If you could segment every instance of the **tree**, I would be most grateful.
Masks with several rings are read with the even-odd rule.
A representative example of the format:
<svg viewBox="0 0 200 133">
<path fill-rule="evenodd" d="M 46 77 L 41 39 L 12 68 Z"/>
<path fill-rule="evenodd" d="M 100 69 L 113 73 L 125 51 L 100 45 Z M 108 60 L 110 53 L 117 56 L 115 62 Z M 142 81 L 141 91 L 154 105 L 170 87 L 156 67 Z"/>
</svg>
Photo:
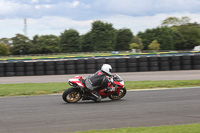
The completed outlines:
<svg viewBox="0 0 200 133">
<path fill-rule="evenodd" d="M 0 43 L 0 56 L 5 56 L 10 54 L 9 47 L 3 43 Z"/>
<path fill-rule="evenodd" d="M 31 40 L 33 44 L 37 44 L 38 43 L 39 35 L 37 35 L 33 36 L 33 39 Z"/>
<path fill-rule="evenodd" d="M 81 47 L 81 51 L 86 52 L 92 52 L 94 50 L 91 38 L 91 32 L 89 32 L 84 35 L 80 36 L 80 41 L 79 42 Z"/>
<path fill-rule="evenodd" d="M 190 23 L 190 20 L 192 20 L 188 17 L 185 16 L 181 18 L 180 19 L 176 17 L 169 17 L 164 20 L 163 20 L 161 25 L 164 26 L 169 26 L 167 27 L 172 26 L 177 26 L 184 25 Z"/>
<path fill-rule="evenodd" d="M 174 45 L 175 49 L 178 50 L 187 50 L 195 48 L 193 47 L 199 45 L 200 45 L 200 25 L 196 23 L 190 23 L 190 20 L 192 20 L 188 17 L 176 18 L 178 17 L 169 17 L 162 22 L 162 26 L 167 26 L 172 30 L 173 34 L 173 39 L 171 37 L 170 39 L 173 40 Z M 165 42 L 169 41 L 169 38 L 164 40 L 166 41 Z M 163 49 L 162 46 L 162 41 L 161 44 L 161 49 Z M 160 42 L 159 39 L 158 41 Z"/>
<path fill-rule="evenodd" d="M 144 32 L 139 32 L 137 35 L 138 37 L 142 39 L 143 44 L 144 48 L 143 49 L 147 50 L 148 49 L 148 45 L 155 39 L 158 39 L 154 37 L 156 37 L 155 34 L 155 29 L 148 29 Z"/>
<path fill-rule="evenodd" d="M 12 44 L 11 49 L 11 53 L 14 54 L 18 55 L 21 54 L 27 54 L 28 52 L 28 47 L 30 46 L 28 46 L 30 42 L 30 39 L 27 37 L 21 34 L 16 34 L 16 36 L 12 38 L 11 37 Z"/>
<path fill-rule="evenodd" d="M 148 29 L 144 32 L 139 32 L 137 36 L 139 36 L 142 40 L 144 48 L 144 49 L 148 49 L 148 44 L 150 44 L 153 40 L 157 40 L 160 44 L 160 48 L 163 50 L 170 50 L 174 49 L 174 31 L 169 27 L 159 27 L 152 29 Z"/>
<path fill-rule="evenodd" d="M 92 28 L 91 32 L 92 42 L 94 50 L 95 51 L 111 51 L 115 49 L 116 39 L 116 32 L 112 25 L 112 24 L 101 22 L 103 21 L 96 21 L 92 23 Z"/>
<path fill-rule="evenodd" d="M 10 39 L 6 38 L 1 38 L 0 41 L 0 43 L 2 43 L 8 46 L 12 44 L 10 44 Z"/>
<path fill-rule="evenodd" d="M 155 38 L 160 44 L 160 49 L 165 50 L 173 50 L 175 48 L 174 43 L 174 32 L 171 28 L 165 27 L 160 27 L 162 28 L 158 28 L 158 32 L 156 36 L 158 37 L 156 38 Z"/>
<path fill-rule="evenodd" d="M 129 49 L 132 49 L 130 50 L 135 49 L 140 49 L 140 48 L 139 44 L 135 43 L 131 43 L 130 45 L 129 43 Z"/>
<path fill-rule="evenodd" d="M 137 36 L 136 35 L 133 39 L 133 43 L 137 44 L 138 45 L 138 49 L 141 49 L 141 51 L 144 47 L 142 41 L 142 39 Z"/>
<path fill-rule="evenodd" d="M 29 44 L 29 46 L 28 53 L 31 54 L 38 54 L 42 53 L 40 50 L 41 45 L 38 43 L 39 36 L 38 35 L 34 35 L 36 36 L 33 36 L 33 38 Z"/>
<path fill-rule="evenodd" d="M 59 43 L 60 45 L 60 38 L 54 35 L 45 35 L 38 37 L 35 41 L 37 42 L 36 46 L 40 53 L 56 53 L 60 52 Z"/>
<path fill-rule="evenodd" d="M 129 45 L 133 37 L 133 35 L 130 29 L 119 29 L 121 30 L 117 30 L 116 37 L 116 43 L 115 50 L 129 50 Z"/>
<path fill-rule="evenodd" d="M 174 32 L 175 48 L 178 50 L 190 50 L 194 48 L 196 46 L 200 45 L 200 25 L 195 23 L 190 23 L 190 24 L 178 26 L 179 27 L 173 27 Z"/>
<path fill-rule="evenodd" d="M 65 30 L 62 34 L 61 32 L 61 36 L 60 47 L 62 52 L 75 52 L 80 51 L 79 38 L 80 37 L 78 32 L 77 31 L 73 29 L 68 29 L 70 30 Z"/>
<path fill-rule="evenodd" d="M 158 40 L 154 40 L 153 42 L 152 40 L 152 43 L 148 45 L 148 49 L 151 50 L 156 50 L 156 51 L 160 49 L 160 44 L 156 41 Z"/>
</svg>

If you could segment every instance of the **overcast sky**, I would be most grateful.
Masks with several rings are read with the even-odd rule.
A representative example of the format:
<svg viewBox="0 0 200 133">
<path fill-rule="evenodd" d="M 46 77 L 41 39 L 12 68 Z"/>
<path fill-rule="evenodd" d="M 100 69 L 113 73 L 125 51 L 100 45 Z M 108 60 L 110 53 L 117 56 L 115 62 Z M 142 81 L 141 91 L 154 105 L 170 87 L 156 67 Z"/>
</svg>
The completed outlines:
<svg viewBox="0 0 200 133">
<path fill-rule="evenodd" d="M 7 38 L 14 37 L 16 33 L 24 34 L 23 30 L 24 28 L 24 18 L 28 19 L 27 20 L 27 34 L 30 39 L 36 34 L 41 35 L 53 34 L 54 35 L 59 35 L 65 30 L 72 28 L 77 30 L 80 34 L 84 34 L 91 30 L 91 23 L 96 20 L 100 20 L 104 22 L 112 23 L 114 28 L 118 29 L 125 28 L 130 28 L 135 36 L 139 31 L 144 31 L 148 28 L 154 28 L 160 25 L 162 21 L 168 17 L 174 16 L 179 17 L 187 16 L 191 18 L 192 22 L 196 22 L 200 23 L 200 0 L 0 0 L 0 38 L 7 37 Z"/>
</svg>

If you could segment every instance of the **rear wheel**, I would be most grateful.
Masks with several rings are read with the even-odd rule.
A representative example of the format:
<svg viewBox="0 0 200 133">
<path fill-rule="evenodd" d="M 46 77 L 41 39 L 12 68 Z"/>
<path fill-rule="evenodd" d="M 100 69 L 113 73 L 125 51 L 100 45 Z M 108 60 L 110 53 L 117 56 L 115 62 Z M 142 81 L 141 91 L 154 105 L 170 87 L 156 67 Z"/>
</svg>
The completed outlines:
<svg viewBox="0 0 200 133">
<path fill-rule="evenodd" d="M 119 95 L 115 93 L 109 96 L 110 99 L 114 100 L 118 100 L 122 98 L 126 95 L 126 91 L 127 92 L 125 87 L 121 89 L 119 93 Z"/>
<path fill-rule="evenodd" d="M 78 88 L 70 87 L 72 88 L 69 88 L 63 92 L 63 93 L 62 97 L 65 102 L 70 103 L 75 103 L 79 101 L 82 97 L 82 93 L 78 90 L 80 89 Z"/>
</svg>

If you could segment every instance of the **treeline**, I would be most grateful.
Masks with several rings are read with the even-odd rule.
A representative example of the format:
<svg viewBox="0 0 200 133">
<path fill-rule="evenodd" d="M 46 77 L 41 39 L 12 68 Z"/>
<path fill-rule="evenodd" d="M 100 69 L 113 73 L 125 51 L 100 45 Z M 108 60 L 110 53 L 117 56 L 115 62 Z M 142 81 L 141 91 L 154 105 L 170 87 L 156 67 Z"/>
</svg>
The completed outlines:
<svg viewBox="0 0 200 133">
<path fill-rule="evenodd" d="M 134 36 L 130 29 L 125 28 L 121 29 L 114 29 L 112 24 L 100 21 L 96 21 L 92 23 L 92 27 L 90 31 L 84 35 L 80 35 L 78 31 L 74 29 L 69 29 L 64 31 L 60 36 L 50 35 L 44 35 L 40 36 L 36 35 L 31 39 L 21 34 L 16 34 L 16 36 L 11 38 L 0 38 L 0 55 L 7 55 L 11 54 L 15 55 L 38 54 L 59 53 L 76 52 L 90 52 L 99 51 L 128 50 L 132 49 L 151 50 L 190 50 L 194 48 L 194 46 L 200 45 L 200 24 L 196 23 L 190 23 L 190 18 L 186 17 L 178 18 L 174 17 L 170 17 L 162 21 L 161 26 L 141 32 Z"/>
</svg>

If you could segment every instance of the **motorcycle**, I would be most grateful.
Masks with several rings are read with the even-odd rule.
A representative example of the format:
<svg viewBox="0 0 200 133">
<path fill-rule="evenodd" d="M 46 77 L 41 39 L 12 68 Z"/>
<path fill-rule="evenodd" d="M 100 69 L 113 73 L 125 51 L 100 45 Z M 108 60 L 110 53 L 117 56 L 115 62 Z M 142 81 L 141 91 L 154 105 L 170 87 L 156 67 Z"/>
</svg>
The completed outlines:
<svg viewBox="0 0 200 133">
<path fill-rule="evenodd" d="M 75 76 L 74 78 L 70 78 L 68 81 L 69 85 L 73 86 L 69 88 L 64 91 L 62 97 L 65 102 L 70 103 L 75 103 L 82 99 L 83 100 L 85 100 L 84 97 L 88 97 L 86 96 L 91 95 L 88 90 L 85 84 L 85 80 L 81 77 L 83 76 Z M 101 95 L 102 99 L 107 97 L 111 99 L 112 100 L 118 100 L 122 98 L 126 95 L 126 88 L 124 86 L 124 82 L 122 78 L 119 75 L 115 74 L 113 76 L 113 83 L 109 83 L 108 85 L 111 89 L 112 88 L 108 93 L 105 89 L 106 88 L 100 88 L 97 90 L 100 95 Z"/>
</svg>

